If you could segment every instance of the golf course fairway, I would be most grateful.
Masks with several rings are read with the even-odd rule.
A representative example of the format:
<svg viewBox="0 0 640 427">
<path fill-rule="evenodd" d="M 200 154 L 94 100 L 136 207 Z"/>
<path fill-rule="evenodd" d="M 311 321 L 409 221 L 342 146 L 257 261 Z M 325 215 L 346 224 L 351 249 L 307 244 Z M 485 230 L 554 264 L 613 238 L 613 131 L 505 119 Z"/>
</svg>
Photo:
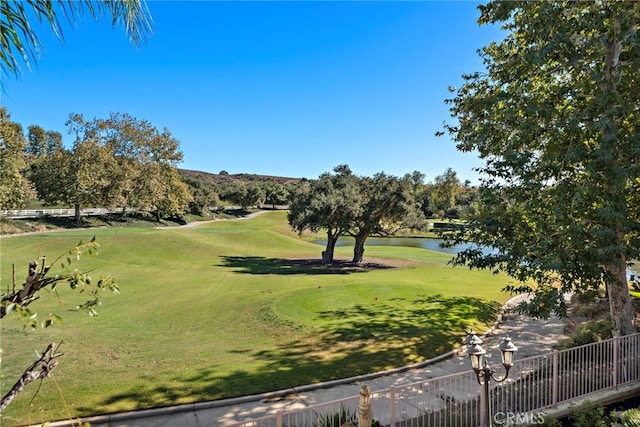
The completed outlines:
<svg viewBox="0 0 640 427">
<path fill-rule="evenodd" d="M 470 326 L 482 331 L 492 323 L 500 306 L 509 296 L 500 291 L 508 282 L 506 276 L 448 266 L 451 255 L 417 248 L 377 246 L 366 247 L 364 266 L 351 266 L 352 247 L 336 248 L 337 265 L 330 267 L 319 264 L 322 247 L 298 236 L 287 225 L 286 212 L 269 212 L 254 218 L 212 222 L 189 228 L 108 228 L 47 233 L 1 239 L 1 285 L 5 289 L 12 287 L 12 266 L 15 262 L 18 287 L 25 278 L 29 261 L 45 256 L 51 260 L 73 248 L 76 243 L 96 237 L 100 247 L 98 255 L 86 256 L 73 265 L 96 278 L 110 274 L 118 280 L 120 295 L 105 294 L 95 319 L 74 308 L 84 297 L 60 285 L 57 294 L 45 292 L 29 308 L 43 318 L 54 312 L 63 322 L 47 329 L 30 330 L 17 315 L 8 315 L 1 323 L 2 380 L 0 392 L 5 393 L 50 342 L 59 343 L 62 354 L 51 379 L 29 385 L 2 415 L 2 426 L 46 421 L 211 400 L 258 393 L 378 371 L 425 360 L 458 346 Z"/>
</svg>

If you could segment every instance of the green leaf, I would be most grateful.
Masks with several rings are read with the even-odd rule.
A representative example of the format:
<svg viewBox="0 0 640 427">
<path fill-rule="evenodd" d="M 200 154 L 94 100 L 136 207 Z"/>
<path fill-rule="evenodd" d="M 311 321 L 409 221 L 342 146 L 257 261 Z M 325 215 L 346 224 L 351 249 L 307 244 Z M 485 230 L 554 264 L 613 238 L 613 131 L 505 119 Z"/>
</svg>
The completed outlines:
<svg viewBox="0 0 640 427">
<path fill-rule="evenodd" d="M 630 243 L 638 240 L 640 217 L 640 191 L 632 184 L 640 178 L 637 149 L 640 129 L 637 98 L 637 82 L 640 78 L 640 55 L 630 54 L 638 49 L 637 26 L 638 2 L 515 2 L 493 1 L 481 10 L 481 23 L 504 24 L 505 33 L 502 39 L 483 48 L 481 52 L 486 72 L 463 76 L 464 84 L 454 92 L 449 104 L 455 126 L 446 126 L 459 150 L 478 153 L 485 164 L 478 169 L 481 175 L 479 210 L 469 222 L 469 229 L 451 240 L 463 239 L 494 248 L 497 254 L 474 256 L 468 252 L 459 254 L 454 264 L 505 272 L 521 283 L 532 283 L 535 297 L 522 307 L 531 314 L 544 317 L 565 312 L 563 292 L 600 287 L 606 280 L 611 303 L 611 313 L 620 334 L 633 333 L 633 311 L 626 287 L 616 286 L 624 281 L 624 260 L 640 258 L 640 245 Z M 512 286 L 508 291 L 526 291 L 525 286 Z M 624 65 L 618 59 L 625 53 Z"/>
</svg>

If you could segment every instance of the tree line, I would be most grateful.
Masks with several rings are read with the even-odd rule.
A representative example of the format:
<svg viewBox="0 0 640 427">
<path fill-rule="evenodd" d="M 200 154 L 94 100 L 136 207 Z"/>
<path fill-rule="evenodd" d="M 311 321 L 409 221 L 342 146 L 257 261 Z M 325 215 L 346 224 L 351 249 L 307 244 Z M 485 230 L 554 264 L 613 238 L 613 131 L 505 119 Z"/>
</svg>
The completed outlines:
<svg viewBox="0 0 640 427">
<path fill-rule="evenodd" d="M 299 188 L 308 188 L 316 180 L 304 178 L 291 178 L 238 174 L 231 175 L 223 170 L 216 174 L 202 172 L 181 170 L 182 177 L 192 190 L 194 199 L 192 213 L 198 213 L 208 206 L 215 207 L 223 202 L 246 209 L 255 206 L 288 206 L 296 202 L 296 198 L 301 197 Z M 425 218 L 454 219 L 464 219 L 477 209 L 478 189 L 468 181 L 461 182 L 454 170 L 448 167 L 443 174 L 436 176 L 432 182 L 425 182 L 426 177 L 424 173 L 417 171 L 411 172 L 412 188 L 411 194 Z M 317 179 L 323 179 L 322 175 Z"/>
<path fill-rule="evenodd" d="M 301 180 L 297 179 L 291 179 L 283 180 L 276 177 L 266 177 L 262 180 L 256 180 L 255 176 L 246 174 L 230 175 L 223 171 L 218 175 L 189 171 L 181 171 L 182 177 L 192 191 L 193 200 L 190 204 L 191 213 L 199 215 L 205 213 L 208 208 L 212 209 L 220 207 L 225 203 L 230 205 L 237 206 L 244 210 L 257 206 L 269 206 L 273 208 L 288 205 L 295 188 Z M 224 176 L 229 179 L 219 179 Z"/>
<path fill-rule="evenodd" d="M 317 187 L 326 184 L 327 173 L 316 180 L 259 176 L 243 174 L 231 175 L 223 170 L 217 175 L 177 169 L 183 157 L 179 144 L 168 129 L 159 130 L 146 120 L 141 120 L 125 113 L 112 113 L 106 118 L 87 119 L 81 114 L 71 114 L 66 123 L 67 130 L 74 138 L 72 146 L 65 149 L 61 132 L 42 129 L 40 125 L 30 125 L 25 131 L 22 125 L 13 121 L 5 108 L 0 106 L 0 133 L 2 137 L 0 159 L 0 209 L 19 209 L 32 199 L 39 199 L 47 205 L 63 204 L 74 208 L 76 222 L 81 222 L 80 210 L 87 207 L 121 208 L 123 217 L 129 211 L 152 212 L 156 220 L 169 217 L 181 218 L 187 213 L 206 215 L 209 211 L 226 203 L 246 209 L 256 206 L 291 206 L 295 208 L 315 197 L 326 203 Z M 410 183 L 408 196 L 412 215 L 424 218 L 463 218 L 476 210 L 477 189 L 468 182 L 461 183 L 453 169 L 447 169 L 442 175 L 436 176 L 433 182 L 425 183 L 425 173 L 416 171 L 402 178 L 402 184 Z M 380 174 L 362 181 L 373 187 L 389 185 L 388 175 Z M 337 177 L 345 181 L 348 166 L 336 168 Z M 345 204 L 359 202 L 348 194 L 343 194 Z M 369 234 L 387 234 L 381 230 L 372 230 Z M 376 210 L 374 203 L 362 209 Z M 349 170 L 350 179 L 356 179 Z"/>
<path fill-rule="evenodd" d="M 72 146 L 68 149 L 63 146 L 60 132 L 48 131 L 37 125 L 29 126 L 25 136 L 21 125 L 11 121 L 7 110 L 0 107 L 0 130 L 2 134 L 2 155 L 0 162 L 3 177 L 0 189 L 0 208 L 5 209 L 20 208 L 30 200 L 37 198 L 50 205 L 61 203 L 74 208 L 76 222 L 80 222 L 80 210 L 85 207 L 97 206 L 123 209 L 123 215 L 130 209 L 153 212 L 157 219 L 184 214 L 192 197 L 191 192 L 178 173 L 177 165 L 182 159 L 183 155 L 179 148 L 179 143 L 166 128 L 160 131 L 145 120 L 140 120 L 123 113 L 112 113 L 108 118 L 87 120 L 80 114 L 71 114 L 66 123 L 69 133 L 75 136 Z"/>
</svg>

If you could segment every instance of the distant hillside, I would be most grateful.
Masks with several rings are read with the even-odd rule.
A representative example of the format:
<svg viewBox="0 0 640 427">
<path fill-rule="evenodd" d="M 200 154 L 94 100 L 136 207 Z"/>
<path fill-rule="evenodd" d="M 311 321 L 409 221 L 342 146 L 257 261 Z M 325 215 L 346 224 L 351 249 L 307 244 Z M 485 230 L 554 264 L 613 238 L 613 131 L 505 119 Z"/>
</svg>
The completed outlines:
<svg viewBox="0 0 640 427">
<path fill-rule="evenodd" d="M 274 176 L 251 174 L 242 173 L 240 174 L 214 174 L 206 172 L 181 169 L 178 171 L 185 177 L 190 178 L 193 180 L 204 182 L 212 185 L 225 183 L 248 182 L 276 182 L 285 184 L 286 183 L 296 183 L 302 180 L 301 178 L 280 177 Z"/>
</svg>

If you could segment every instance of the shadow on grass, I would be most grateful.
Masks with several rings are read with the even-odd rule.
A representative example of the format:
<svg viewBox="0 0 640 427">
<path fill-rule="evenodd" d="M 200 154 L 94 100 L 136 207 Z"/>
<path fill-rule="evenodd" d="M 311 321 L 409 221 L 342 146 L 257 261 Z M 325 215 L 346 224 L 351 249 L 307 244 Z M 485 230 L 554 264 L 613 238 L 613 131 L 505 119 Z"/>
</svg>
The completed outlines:
<svg viewBox="0 0 640 427">
<path fill-rule="evenodd" d="M 235 272 L 241 273 L 261 275 L 271 274 L 282 275 L 305 274 L 311 275 L 332 274 L 347 274 L 363 272 L 374 270 L 393 268 L 393 267 L 377 263 L 367 263 L 357 264 L 349 262 L 335 262 L 331 264 L 323 264 L 319 259 L 293 259 L 271 258 L 252 256 L 223 256 L 220 266 L 224 267 L 233 268 Z"/>
<path fill-rule="evenodd" d="M 404 312 L 398 310 L 397 305 L 391 304 L 382 304 L 368 307 L 356 305 L 348 309 L 326 311 L 319 314 L 321 319 L 335 321 L 336 325 L 332 330 L 332 340 L 340 342 L 373 338 L 382 342 L 400 339 L 407 337 L 411 339 L 424 337 L 428 342 L 418 344 L 417 352 L 426 357 L 444 353 L 460 342 L 455 341 L 460 334 L 466 331 L 467 323 L 470 318 L 486 324 L 493 322 L 500 307 L 499 303 L 468 297 L 445 297 L 441 295 L 421 296 L 409 304 L 412 310 Z M 407 302 L 401 302 L 405 307 Z"/>
<path fill-rule="evenodd" d="M 97 227 L 156 227 L 162 224 L 170 226 L 175 225 L 186 225 L 185 219 L 176 217 L 163 219 L 161 223 L 157 222 L 154 215 L 150 213 L 140 212 L 129 212 L 124 216 L 120 213 L 110 213 L 102 215 L 81 216 L 81 224 L 75 224 L 75 217 L 66 216 L 62 217 L 46 215 L 40 218 L 34 219 L 32 218 L 18 219 L 13 220 L 25 224 L 38 224 L 48 229 L 77 229 Z M 19 227 L 25 229 L 28 227 Z"/>
<path fill-rule="evenodd" d="M 359 375 L 411 364 L 440 355 L 460 345 L 470 321 L 479 321 L 488 324 L 494 320 L 500 304 L 476 298 L 435 296 L 420 297 L 410 302 L 402 301 L 403 306 L 410 308 L 401 312 L 393 302 L 372 306 L 355 305 L 349 309 L 331 310 L 320 313 L 319 318 L 327 323 L 323 330 L 271 349 L 257 349 L 249 354 L 258 367 L 254 370 L 237 370 L 227 374 L 215 366 L 203 366 L 200 370 L 175 375 L 159 383 L 158 378 L 149 373 L 145 386 L 128 390 L 109 397 L 102 402 L 106 410 L 113 405 L 129 404 L 141 409 L 170 405 L 179 402 L 199 402 L 286 389 L 297 386 Z"/>
<path fill-rule="evenodd" d="M 221 215 L 228 218 L 243 218 L 251 214 L 253 212 L 252 211 L 240 208 L 236 208 L 238 209 L 226 209 L 214 210 L 215 214 Z"/>
</svg>

